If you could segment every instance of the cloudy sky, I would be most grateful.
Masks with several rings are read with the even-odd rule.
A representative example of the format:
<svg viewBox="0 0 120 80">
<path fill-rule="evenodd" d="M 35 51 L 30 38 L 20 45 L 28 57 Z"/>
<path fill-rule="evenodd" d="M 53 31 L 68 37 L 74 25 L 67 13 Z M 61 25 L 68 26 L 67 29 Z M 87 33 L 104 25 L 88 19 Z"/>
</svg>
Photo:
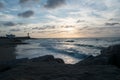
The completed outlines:
<svg viewBox="0 0 120 80">
<path fill-rule="evenodd" d="M 120 37 L 120 5 L 120 0 L 0 0 L 0 36 L 4 36 L 6 34 L 15 34 L 18 36 L 24 36 L 29 32 L 32 37 L 43 38 L 61 38 L 80 37 Z"/>
</svg>

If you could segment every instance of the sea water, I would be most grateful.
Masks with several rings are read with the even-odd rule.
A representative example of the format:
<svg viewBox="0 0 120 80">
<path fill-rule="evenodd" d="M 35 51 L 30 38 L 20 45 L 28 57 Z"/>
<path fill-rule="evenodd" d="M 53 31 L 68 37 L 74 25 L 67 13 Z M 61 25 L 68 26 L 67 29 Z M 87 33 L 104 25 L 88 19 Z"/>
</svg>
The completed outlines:
<svg viewBox="0 0 120 80">
<path fill-rule="evenodd" d="M 101 50 L 111 45 L 120 44 L 120 38 L 116 38 L 117 37 L 113 38 L 71 38 L 67 39 L 59 38 L 53 38 L 31 39 L 23 41 L 29 43 L 30 44 L 18 45 L 17 44 L 16 51 L 16 57 L 17 59 L 22 58 L 29 58 L 29 59 L 38 57 L 46 55 L 52 55 L 56 58 L 60 58 L 64 60 L 65 62 L 65 63 L 69 64 L 73 64 L 78 62 L 79 61 L 84 59 L 91 55 L 95 56 L 99 55 Z"/>
</svg>

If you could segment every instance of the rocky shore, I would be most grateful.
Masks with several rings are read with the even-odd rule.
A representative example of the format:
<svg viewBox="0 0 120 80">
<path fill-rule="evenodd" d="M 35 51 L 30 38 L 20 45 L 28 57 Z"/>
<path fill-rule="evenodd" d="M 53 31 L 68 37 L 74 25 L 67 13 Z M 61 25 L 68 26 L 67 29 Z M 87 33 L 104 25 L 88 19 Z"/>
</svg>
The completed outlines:
<svg viewBox="0 0 120 80">
<path fill-rule="evenodd" d="M 95 57 L 91 56 L 73 65 L 71 64 L 65 64 L 63 60 L 58 58 L 55 58 L 51 55 L 47 55 L 45 56 L 32 59 L 30 59 L 30 60 L 26 58 L 22 59 L 9 61 L 5 62 L 0 62 L 0 80 L 120 80 L 120 45 L 113 45 L 115 46 L 111 46 L 101 51 L 101 55 Z"/>
<path fill-rule="evenodd" d="M 0 62 L 11 61 L 11 60 L 15 60 L 16 58 L 15 49 L 16 51 L 15 47 L 18 45 L 25 44 L 29 44 L 24 42 L 23 43 L 24 39 L 8 39 L 7 37 L 3 38 L 0 37 Z"/>
</svg>

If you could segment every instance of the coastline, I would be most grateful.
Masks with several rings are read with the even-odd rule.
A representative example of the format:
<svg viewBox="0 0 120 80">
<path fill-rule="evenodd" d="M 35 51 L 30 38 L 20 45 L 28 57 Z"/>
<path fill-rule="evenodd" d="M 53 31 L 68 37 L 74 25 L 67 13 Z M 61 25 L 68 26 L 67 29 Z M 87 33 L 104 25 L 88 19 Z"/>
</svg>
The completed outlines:
<svg viewBox="0 0 120 80">
<path fill-rule="evenodd" d="M 24 43 L 21 41 L 25 39 L 12 39 L 4 38 L 0 38 L 0 62 L 4 62 L 14 60 L 16 59 L 15 48 L 18 44 L 27 44 L 29 43 Z"/>
<path fill-rule="evenodd" d="M 0 65 L 0 79 L 3 80 L 94 80 L 120 80 L 120 62 L 119 64 L 120 58 L 120 45 L 113 45 L 101 51 L 101 55 L 95 57 L 91 56 L 82 61 L 72 65 L 73 64 L 65 64 L 63 60 L 58 58 L 54 58 L 54 56 L 50 55 L 48 55 L 36 58 L 30 59 L 22 59 L 16 60 L 15 59 L 14 64 L 13 61 L 8 63 L 0 64 L 2 67 Z M 8 64 L 11 63 L 13 63 L 12 64 Z"/>
<path fill-rule="evenodd" d="M 3 45 L 1 46 L 0 47 L 0 62 L 3 62 L 12 60 L 16 59 L 16 56 L 14 52 L 15 52 L 15 49 L 16 45 Z"/>
</svg>

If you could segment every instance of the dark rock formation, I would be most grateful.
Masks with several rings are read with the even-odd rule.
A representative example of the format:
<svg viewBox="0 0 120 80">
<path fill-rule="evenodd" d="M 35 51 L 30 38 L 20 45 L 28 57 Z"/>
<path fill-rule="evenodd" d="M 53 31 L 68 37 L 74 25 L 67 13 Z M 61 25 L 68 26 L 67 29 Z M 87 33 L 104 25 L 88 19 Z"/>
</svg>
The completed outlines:
<svg viewBox="0 0 120 80">
<path fill-rule="evenodd" d="M 91 56 L 84 60 L 76 64 L 72 65 L 68 64 L 64 64 L 64 60 L 57 58 L 52 57 L 54 56 L 48 55 L 42 57 L 36 58 L 29 60 L 27 59 L 15 61 L 13 62 L 15 63 L 10 65 L 17 65 L 15 66 L 6 65 L 4 62 L 4 65 L 0 65 L 0 80 L 120 80 L 120 62 L 119 64 L 120 58 L 120 45 L 117 45 L 115 46 L 108 47 L 108 48 L 101 51 L 101 55 L 100 55 L 96 57 Z"/>
<path fill-rule="evenodd" d="M 76 64 L 77 65 L 114 65 L 118 67 L 120 67 L 120 45 L 114 45 L 107 48 L 108 49 L 104 49 L 101 51 L 101 55 L 95 57 L 91 56 L 90 56 L 84 60 Z"/>
<path fill-rule="evenodd" d="M 3 64 L 1 65 L 0 66 L 0 72 L 3 72 L 8 70 L 12 68 L 8 65 Z"/>
<path fill-rule="evenodd" d="M 51 62 L 60 63 L 64 63 L 64 61 L 62 59 L 58 58 L 54 58 L 54 56 L 50 55 L 46 55 L 44 56 L 32 59 L 30 60 L 33 62 L 39 62 L 37 61 L 46 62 Z"/>
<path fill-rule="evenodd" d="M 100 55 L 108 57 L 109 61 L 108 59 L 108 63 L 116 66 L 120 68 L 120 45 L 113 45 L 115 46 L 111 46 L 106 49 L 105 49 L 101 51 L 102 54 Z"/>
</svg>

